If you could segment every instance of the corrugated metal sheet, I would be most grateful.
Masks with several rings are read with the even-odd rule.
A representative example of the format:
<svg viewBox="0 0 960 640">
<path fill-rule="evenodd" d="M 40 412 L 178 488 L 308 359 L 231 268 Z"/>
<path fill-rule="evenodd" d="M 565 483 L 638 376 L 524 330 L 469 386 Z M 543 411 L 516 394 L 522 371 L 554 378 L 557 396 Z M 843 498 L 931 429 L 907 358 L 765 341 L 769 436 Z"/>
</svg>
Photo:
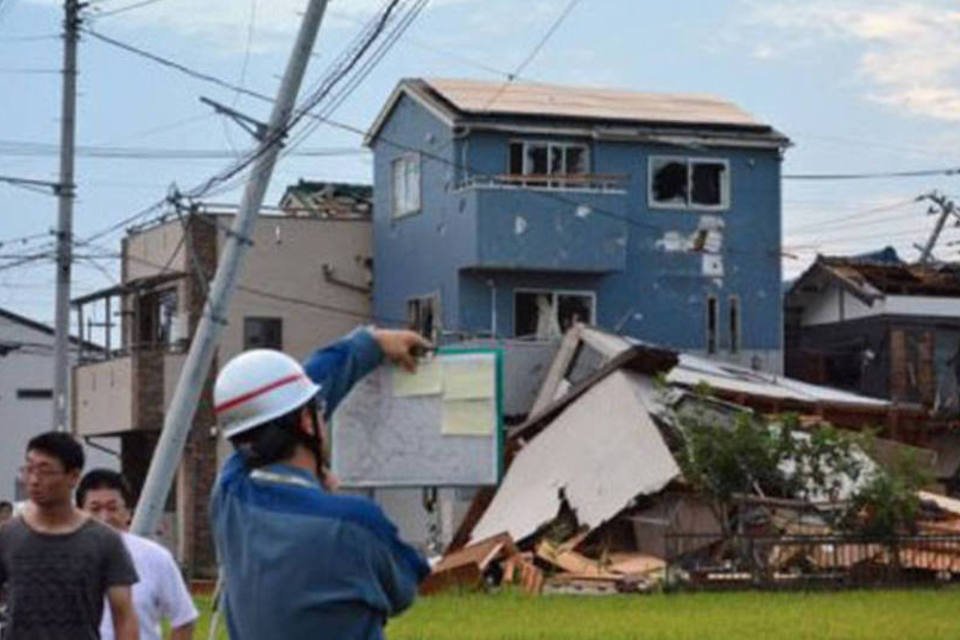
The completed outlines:
<svg viewBox="0 0 960 640">
<path fill-rule="evenodd" d="M 633 92 L 618 90 L 538 84 L 487 82 L 474 80 L 429 78 L 424 82 L 461 112 L 479 114 L 505 114 L 561 117 L 678 124 L 717 125 L 748 127 L 768 126 L 730 102 L 706 94 L 666 94 Z"/>
<path fill-rule="evenodd" d="M 793 400 L 809 403 L 825 403 L 878 408 L 889 406 L 890 402 L 813 384 L 732 365 L 719 363 L 699 357 L 681 353 L 679 364 L 667 374 L 668 383 L 691 387 L 704 383 L 714 389 L 729 392 L 776 399 Z"/>
</svg>

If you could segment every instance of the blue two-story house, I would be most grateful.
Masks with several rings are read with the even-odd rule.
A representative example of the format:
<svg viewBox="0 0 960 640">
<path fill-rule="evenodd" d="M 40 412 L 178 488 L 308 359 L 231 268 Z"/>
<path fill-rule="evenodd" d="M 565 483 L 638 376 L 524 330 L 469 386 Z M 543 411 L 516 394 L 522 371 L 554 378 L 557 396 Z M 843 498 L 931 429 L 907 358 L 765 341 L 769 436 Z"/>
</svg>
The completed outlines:
<svg viewBox="0 0 960 640">
<path fill-rule="evenodd" d="M 396 86 L 364 140 L 374 153 L 374 315 L 381 323 L 409 322 L 428 334 L 554 337 L 578 320 L 650 342 L 776 371 L 782 368 L 781 266 L 781 158 L 789 140 L 731 103 L 710 96 L 658 94 L 544 85 L 437 79 L 405 79 Z"/>
</svg>

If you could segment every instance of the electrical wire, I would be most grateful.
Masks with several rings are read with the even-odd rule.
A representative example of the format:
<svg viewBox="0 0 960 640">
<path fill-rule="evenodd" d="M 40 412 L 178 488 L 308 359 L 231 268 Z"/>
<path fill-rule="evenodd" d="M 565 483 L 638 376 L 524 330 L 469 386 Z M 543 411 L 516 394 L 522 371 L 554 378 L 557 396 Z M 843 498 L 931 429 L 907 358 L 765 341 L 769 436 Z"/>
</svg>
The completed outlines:
<svg viewBox="0 0 960 640">
<path fill-rule="evenodd" d="M 272 145 L 278 143 L 304 116 L 307 112 L 315 107 L 349 71 L 366 51 L 374 39 L 378 37 L 399 0 L 391 0 L 360 48 L 337 72 L 333 77 L 326 78 L 301 107 L 296 109 L 286 125 L 273 134 L 272 138 L 264 142 L 259 149 L 243 158 L 184 194 L 187 198 L 199 198 L 212 193 L 213 188 L 226 182 L 238 174 L 251 164 Z M 149 53 L 127 44 L 85 29 L 100 40 L 134 53 L 197 78 L 273 103 L 272 99 L 236 86 L 204 73 L 197 72 L 185 66 Z M 157 212 L 166 204 L 168 199 L 164 198 L 86 238 L 85 242 L 94 241 Z"/>
<path fill-rule="evenodd" d="M 536 45 L 516 68 L 503 84 L 485 104 L 481 111 L 488 109 L 500 96 L 513 81 L 523 72 L 549 40 L 579 2 L 579 0 L 571 0 L 564 9 L 553 22 L 548 30 Z"/>
<path fill-rule="evenodd" d="M 205 149 L 104 146 L 80 145 L 75 148 L 75 156 L 102 159 L 155 160 L 211 160 L 234 159 L 235 155 L 228 151 L 217 149 Z M 48 157 L 59 156 L 60 146 L 52 143 L 41 143 L 7 140 L 0 140 L 0 156 L 23 157 Z M 329 157 L 353 155 L 368 153 L 366 149 L 351 147 L 332 147 L 328 148 L 299 149 L 290 151 L 288 155 L 303 157 Z"/>
<path fill-rule="evenodd" d="M 163 0 L 141 0 L 141 1 L 107 11 L 97 13 L 90 17 L 97 20 L 142 8 L 159 2 Z"/>
<path fill-rule="evenodd" d="M 948 167 L 946 168 L 917 170 L 911 171 L 878 172 L 858 173 L 824 174 L 785 174 L 781 177 L 785 180 L 821 180 L 825 181 L 838 180 L 854 180 L 900 178 L 928 177 L 933 176 L 951 176 L 960 174 L 960 167 Z"/>
</svg>

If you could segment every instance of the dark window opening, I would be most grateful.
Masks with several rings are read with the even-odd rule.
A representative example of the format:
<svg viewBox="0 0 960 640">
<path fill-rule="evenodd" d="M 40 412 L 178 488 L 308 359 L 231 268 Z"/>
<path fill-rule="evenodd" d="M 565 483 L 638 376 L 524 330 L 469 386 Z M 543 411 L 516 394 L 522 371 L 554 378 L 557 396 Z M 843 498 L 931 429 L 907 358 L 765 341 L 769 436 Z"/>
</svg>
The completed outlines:
<svg viewBox="0 0 960 640">
<path fill-rule="evenodd" d="M 425 338 L 433 342 L 436 342 L 438 328 L 437 317 L 439 304 L 436 297 L 411 298 L 407 303 L 408 325 L 410 329 L 418 332 Z"/>
<path fill-rule="evenodd" d="M 256 317 L 246 317 L 244 321 L 244 350 L 255 349 L 270 349 L 283 350 L 282 323 L 282 318 Z"/>
<path fill-rule="evenodd" d="M 147 293 L 140 298 L 139 305 L 139 344 L 148 348 L 167 347 L 172 347 L 185 336 L 179 335 L 177 323 L 178 307 L 178 296 L 176 288 Z"/>
<path fill-rule="evenodd" d="M 588 171 L 588 149 L 586 145 L 574 143 L 530 142 L 510 142 L 509 153 L 509 173 L 513 176 L 529 176 L 533 179 L 521 181 L 524 186 L 539 186 L 562 187 L 579 182 L 561 179 L 567 176 L 585 175 Z M 547 181 L 546 176 L 557 176 L 561 178 Z"/>
<path fill-rule="evenodd" d="M 514 305 L 514 336 L 534 336 L 539 339 L 549 339 L 562 335 L 576 323 L 592 324 L 594 320 L 594 309 L 593 296 L 586 294 L 554 292 L 549 291 L 539 292 L 515 292 Z"/>
<path fill-rule="evenodd" d="M 708 355 L 717 353 L 717 336 L 718 314 L 718 302 L 716 297 L 712 296 L 708 296 L 707 301 L 706 338 L 706 347 Z"/>
<path fill-rule="evenodd" d="M 587 173 L 587 157 L 586 148 L 579 146 L 567 146 L 564 151 L 565 153 L 565 173 L 572 175 L 581 175 Z"/>
<path fill-rule="evenodd" d="M 729 171 L 726 161 L 708 160 L 694 160 L 683 158 L 650 157 L 650 179 L 649 196 L 651 205 L 684 208 L 694 207 L 713 208 L 723 208 L 728 205 L 729 181 Z"/>
<path fill-rule="evenodd" d="M 687 167 L 685 163 L 672 161 L 655 163 L 652 189 L 656 203 L 671 203 L 686 204 L 687 197 Z"/>
<path fill-rule="evenodd" d="M 722 206 L 722 184 L 725 165 L 721 163 L 692 163 L 692 178 L 691 199 L 694 204 L 709 206 Z"/>
<path fill-rule="evenodd" d="M 512 175 L 519 175 L 523 174 L 523 143 L 518 142 L 510 143 L 510 149 L 509 172 Z"/>
<path fill-rule="evenodd" d="M 53 393 L 52 389 L 34 388 L 24 388 L 22 389 L 17 389 L 16 394 L 17 399 L 29 400 L 34 399 L 53 399 Z"/>
<path fill-rule="evenodd" d="M 730 353 L 735 354 L 739 352 L 740 348 L 740 323 L 739 300 L 735 297 L 729 298 L 729 328 L 730 332 L 729 341 L 729 347 Z"/>
</svg>

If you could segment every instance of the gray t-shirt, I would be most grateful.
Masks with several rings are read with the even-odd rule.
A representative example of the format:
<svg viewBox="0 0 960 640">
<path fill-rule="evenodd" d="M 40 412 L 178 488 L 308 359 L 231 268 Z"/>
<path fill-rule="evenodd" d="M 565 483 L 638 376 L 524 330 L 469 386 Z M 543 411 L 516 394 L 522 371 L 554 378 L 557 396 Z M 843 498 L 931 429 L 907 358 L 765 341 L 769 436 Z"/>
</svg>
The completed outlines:
<svg viewBox="0 0 960 640">
<path fill-rule="evenodd" d="M 131 585 L 139 580 L 133 564 L 119 534 L 107 526 L 91 519 L 75 531 L 67 534 L 47 534 L 34 531 L 18 516 L 0 527 L 0 584 L 6 583 L 10 613 L 9 636 L 10 640 L 97 640 L 107 589 L 113 586 Z"/>
</svg>

